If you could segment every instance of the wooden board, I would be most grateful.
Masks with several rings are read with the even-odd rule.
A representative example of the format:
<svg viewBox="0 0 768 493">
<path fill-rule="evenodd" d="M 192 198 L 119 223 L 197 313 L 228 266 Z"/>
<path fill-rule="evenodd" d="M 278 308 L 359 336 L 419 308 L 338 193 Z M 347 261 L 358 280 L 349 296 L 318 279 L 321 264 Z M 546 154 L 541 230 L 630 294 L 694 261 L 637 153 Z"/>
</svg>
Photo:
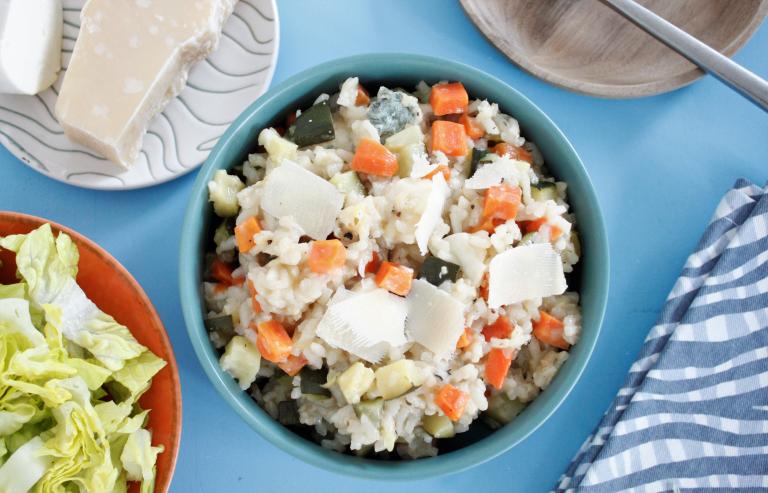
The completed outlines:
<svg viewBox="0 0 768 493">
<path fill-rule="evenodd" d="M 585 94 L 615 98 L 637 97 L 667 92 L 693 82 L 704 74 L 698 68 L 596 0 L 460 0 L 463 8 L 488 39 L 514 62 L 537 77 L 559 86 Z M 639 0 L 640 3 L 726 55 L 731 56 L 748 40 L 768 12 L 768 0 Z"/>
</svg>

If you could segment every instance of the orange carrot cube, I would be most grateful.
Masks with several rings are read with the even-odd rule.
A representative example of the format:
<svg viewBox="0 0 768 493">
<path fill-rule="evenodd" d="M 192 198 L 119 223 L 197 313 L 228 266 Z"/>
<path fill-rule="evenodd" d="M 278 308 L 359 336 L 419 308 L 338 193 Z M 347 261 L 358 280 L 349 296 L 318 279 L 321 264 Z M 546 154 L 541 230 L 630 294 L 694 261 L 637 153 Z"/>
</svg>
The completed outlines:
<svg viewBox="0 0 768 493">
<path fill-rule="evenodd" d="M 414 270 L 410 268 L 396 263 L 385 261 L 381 265 L 375 277 L 375 281 L 378 286 L 398 295 L 403 296 L 407 295 L 411 288 Z"/>
</svg>

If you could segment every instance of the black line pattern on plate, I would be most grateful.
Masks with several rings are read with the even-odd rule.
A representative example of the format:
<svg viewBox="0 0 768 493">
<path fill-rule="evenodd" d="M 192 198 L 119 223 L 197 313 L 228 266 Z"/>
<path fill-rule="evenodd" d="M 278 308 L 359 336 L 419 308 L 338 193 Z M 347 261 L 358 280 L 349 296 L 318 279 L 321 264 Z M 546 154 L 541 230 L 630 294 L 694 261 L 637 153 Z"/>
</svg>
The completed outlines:
<svg viewBox="0 0 768 493">
<path fill-rule="evenodd" d="M 6 120 L 0 119 L 0 125 L 7 125 L 25 134 L 45 147 L 54 151 L 61 152 L 82 154 L 101 161 L 107 161 L 107 159 L 98 155 L 90 153 L 90 152 L 78 149 L 65 149 L 53 146 L 48 144 L 26 129 Z"/>
<path fill-rule="evenodd" d="M 270 17 L 265 14 L 256 6 L 244 0 L 241 0 L 240 3 L 249 7 L 255 11 L 265 20 L 269 22 L 273 22 L 276 20 L 272 17 Z"/>
<path fill-rule="evenodd" d="M 265 40 L 260 40 L 254 31 L 252 27 L 249 22 L 236 12 L 233 12 L 232 17 L 241 21 L 251 33 L 253 40 L 257 43 L 262 45 L 271 43 L 274 39 L 271 37 Z"/>
<path fill-rule="evenodd" d="M 237 88 L 222 90 L 217 90 L 206 88 L 199 87 L 195 84 L 188 82 L 187 87 L 201 92 L 213 94 L 229 94 L 237 92 L 257 86 L 263 83 L 262 79 L 257 81 Z"/>
<path fill-rule="evenodd" d="M 246 77 L 258 74 L 265 71 L 270 69 L 271 65 L 267 65 L 250 72 L 240 73 L 242 74 L 230 72 L 222 68 L 215 63 L 207 57 L 204 61 L 213 68 L 217 71 L 227 76 L 237 78 L 242 77 Z"/>
<path fill-rule="evenodd" d="M 36 125 L 40 127 L 47 132 L 51 134 L 59 136 L 64 135 L 63 130 L 58 131 L 47 128 L 46 126 L 39 121 L 28 115 L 6 107 L 0 107 L 0 111 L 4 111 L 15 115 Z M 47 105 L 44 109 L 48 110 Z"/>
<path fill-rule="evenodd" d="M 169 173 L 174 174 L 174 171 L 168 167 L 165 157 L 166 149 L 166 144 L 161 135 L 151 130 L 147 130 L 147 135 L 155 137 L 159 140 L 162 151 L 161 150 L 160 160 L 163 166 Z M 179 157 L 178 147 L 175 150 L 178 163 L 183 166 Z M 149 162 L 149 155 L 147 155 L 147 159 Z M 172 129 L 172 135 L 174 135 L 173 128 Z"/>
<path fill-rule="evenodd" d="M 237 39 L 230 34 L 224 31 L 223 36 L 231 40 L 242 49 L 247 52 L 253 55 L 257 55 L 261 56 L 266 55 L 272 55 L 273 51 L 263 51 L 265 52 L 253 50 L 246 46 Z"/>
<path fill-rule="evenodd" d="M 176 99 L 193 117 L 202 123 L 212 126 L 228 126 L 232 121 L 220 122 L 215 122 L 209 121 L 203 118 L 194 111 L 189 104 L 180 94 Z"/>
<path fill-rule="evenodd" d="M 48 168 L 38 159 L 32 154 L 23 146 L 14 139 L 8 134 L 0 129 L 0 134 L 12 144 L 16 147 L 24 154 L 24 158 L 21 158 L 22 161 L 27 162 L 30 160 L 34 161 L 40 168 L 46 172 L 50 172 Z"/>
<path fill-rule="evenodd" d="M 195 149 L 203 152 L 212 150 L 212 149 L 223 134 L 221 134 L 200 143 Z"/>
<path fill-rule="evenodd" d="M 75 177 L 83 176 L 87 176 L 91 175 L 106 178 L 111 178 L 117 180 L 125 187 L 125 181 L 119 176 L 105 173 L 90 171 L 84 172 L 75 172 L 67 174 L 64 178 L 68 181 Z"/>
</svg>

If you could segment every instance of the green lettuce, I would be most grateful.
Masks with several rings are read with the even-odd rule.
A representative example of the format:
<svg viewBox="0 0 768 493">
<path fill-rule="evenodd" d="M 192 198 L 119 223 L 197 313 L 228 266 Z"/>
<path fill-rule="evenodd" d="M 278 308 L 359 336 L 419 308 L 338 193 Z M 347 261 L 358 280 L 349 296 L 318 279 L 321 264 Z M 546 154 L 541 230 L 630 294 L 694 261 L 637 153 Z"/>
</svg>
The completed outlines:
<svg viewBox="0 0 768 493">
<path fill-rule="evenodd" d="M 134 339 L 128 329 L 97 308 L 75 282 L 79 252 L 68 236 L 60 233 L 55 239 L 49 225 L 45 225 L 32 233 L 1 238 L 0 245 L 15 252 L 20 283 L 0 286 L 0 493 L 46 493 L 127 492 L 127 481 L 142 481 L 141 493 L 154 491 L 156 457 L 163 447 L 152 447 L 150 432 L 145 429 L 148 412 L 139 408 L 138 399 L 150 387 L 152 378 L 167 364 Z"/>
<path fill-rule="evenodd" d="M 128 329 L 100 310 L 88 298 L 76 282 L 78 254 L 77 249 L 67 235 L 61 234 L 55 239 L 49 225 L 45 225 L 28 234 L 9 236 L 0 240 L 0 246 L 15 252 L 18 272 L 23 281 L 27 283 L 29 296 L 34 305 L 41 307 L 45 312 L 46 320 L 57 328 L 65 337 L 86 350 L 110 370 L 120 370 L 126 360 L 138 357 L 146 348 L 137 342 Z"/>
</svg>

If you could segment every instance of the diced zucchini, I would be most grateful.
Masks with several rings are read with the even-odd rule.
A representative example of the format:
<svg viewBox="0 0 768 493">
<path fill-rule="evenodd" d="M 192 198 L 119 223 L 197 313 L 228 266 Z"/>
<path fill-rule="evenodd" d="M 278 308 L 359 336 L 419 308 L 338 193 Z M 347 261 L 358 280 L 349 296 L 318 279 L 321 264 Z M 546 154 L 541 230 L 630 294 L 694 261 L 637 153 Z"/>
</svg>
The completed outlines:
<svg viewBox="0 0 768 493">
<path fill-rule="evenodd" d="M 302 394 L 302 397 L 312 402 L 321 402 L 330 399 L 330 396 L 325 395 L 311 394 Z"/>
<path fill-rule="evenodd" d="M 228 339 L 234 336 L 235 333 L 233 320 L 231 315 L 223 315 L 206 318 L 205 321 L 205 326 L 209 331 L 216 332 Z"/>
<path fill-rule="evenodd" d="M 399 132 L 389 137 L 385 140 L 385 146 L 390 150 L 394 152 L 404 149 L 413 145 L 420 145 L 424 143 L 424 137 L 420 128 L 418 125 L 409 125 Z"/>
<path fill-rule="evenodd" d="M 362 396 L 371 386 L 374 380 L 374 371 L 367 367 L 362 363 L 358 361 L 352 365 L 337 378 L 337 383 L 348 404 L 355 404 L 359 402 Z"/>
<path fill-rule="evenodd" d="M 413 361 L 404 359 L 376 369 L 375 376 L 376 388 L 381 396 L 386 400 L 396 398 L 405 394 L 415 386 L 421 385 L 423 382 L 420 374 Z"/>
<path fill-rule="evenodd" d="M 541 181 L 531 187 L 531 194 L 534 200 L 538 201 L 555 200 L 557 199 L 558 195 L 556 184 L 554 182 L 546 181 Z"/>
<path fill-rule="evenodd" d="M 258 143 L 266 149 L 268 155 L 275 163 L 279 163 L 286 159 L 294 159 L 297 153 L 298 145 L 280 136 L 274 128 L 266 128 L 259 133 Z"/>
<path fill-rule="evenodd" d="M 328 371 L 325 367 L 317 370 L 304 367 L 300 372 L 300 387 L 303 395 L 316 395 L 328 397 L 332 394 L 330 392 L 325 386 L 327 379 Z"/>
<path fill-rule="evenodd" d="M 216 229 L 214 233 L 214 243 L 218 246 L 229 238 L 234 234 L 234 228 L 232 220 L 224 220 Z"/>
<path fill-rule="evenodd" d="M 237 215 L 239 207 L 236 194 L 244 188 L 243 182 L 236 176 L 229 175 L 225 170 L 218 170 L 215 174 L 213 180 L 208 183 L 209 199 L 213 204 L 215 213 L 220 217 L 232 217 Z"/>
<path fill-rule="evenodd" d="M 330 181 L 338 190 L 345 194 L 353 192 L 356 192 L 362 195 L 365 195 L 365 190 L 356 172 L 354 171 L 348 171 L 343 173 L 338 173 L 331 178 Z"/>
<path fill-rule="evenodd" d="M 248 389 L 255 379 L 260 368 L 261 356 L 257 348 L 247 338 L 240 336 L 234 336 L 227 345 L 224 353 L 220 359 L 220 364 L 221 368 L 229 373 L 238 381 L 240 388 L 244 390 Z"/>
<path fill-rule="evenodd" d="M 474 148 L 472 150 L 471 162 L 468 175 L 468 179 L 472 177 L 476 171 L 479 165 L 480 160 L 490 152 L 487 150 L 481 150 Z"/>
<path fill-rule="evenodd" d="M 536 232 L 533 232 L 523 235 L 517 246 L 532 244 L 535 236 Z"/>
<path fill-rule="evenodd" d="M 521 413 L 526 406 L 526 404 L 518 400 L 511 400 L 502 392 L 494 393 L 489 400 L 487 412 L 488 416 L 500 424 L 504 425 L 512 421 L 515 417 Z"/>
<path fill-rule="evenodd" d="M 445 281 L 448 280 L 453 282 L 457 280 L 460 266 L 450 262 L 445 261 L 437 257 L 431 255 L 426 258 L 421 267 L 420 278 L 424 279 L 433 285 L 438 286 Z"/>
<path fill-rule="evenodd" d="M 335 138 L 335 133 L 333 125 L 333 119 L 330 107 L 325 101 L 312 106 L 300 114 L 296 120 L 292 134 L 293 141 L 300 147 L 318 144 L 330 141 Z"/>
<path fill-rule="evenodd" d="M 371 400 L 363 400 L 353 406 L 358 416 L 361 417 L 364 415 L 368 417 L 372 423 L 377 423 L 381 418 L 383 410 L 384 399 L 379 398 Z"/>
<path fill-rule="evenodd" d="M 395 151 L 398 159 L 398 176 L 405 178 L 410 176 L 413 168 L 417 160 L 423 160 L 427 159 L 424 150 L 423 144 L 412 144 L 410 145 Z"/>
<path fill-rule="evenodd" d="M 440 414 L 436 414 L 434 415 L 429 415 L 424 417 L 422 421 L 422 426 L 426 432 L 435 438 L 450 438 L 456 435 L 453 423 L 447 416 Z"/>
<path fill-rule="evenodd" d="M 290 426 L 301 425 L 300 421 L 297 403 L 293 400 L 289 400 L 285 401 L 278 402 L 278 422 L 285 426 Z"/>
</svg>

